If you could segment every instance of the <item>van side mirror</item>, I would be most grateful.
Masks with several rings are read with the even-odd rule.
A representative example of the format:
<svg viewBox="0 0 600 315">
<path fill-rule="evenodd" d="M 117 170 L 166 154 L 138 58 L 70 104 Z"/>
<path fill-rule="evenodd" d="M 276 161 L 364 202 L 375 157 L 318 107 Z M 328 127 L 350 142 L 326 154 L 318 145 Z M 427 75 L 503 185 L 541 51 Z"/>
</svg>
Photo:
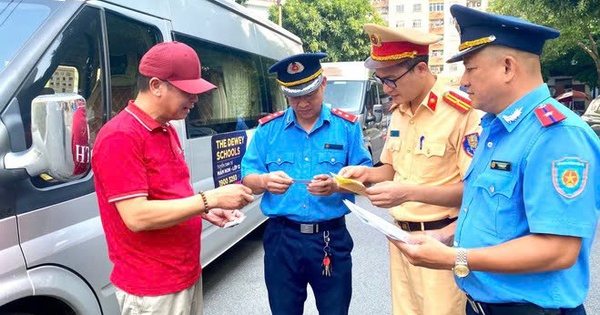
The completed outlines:
<svg viewBox="0 0 600 315">
<path fill-rule="evenodd" d="M 90 154 L 88 125 L 86 118 L 86 102 L 84 98 L 74 93 L 58 93 L 49 95 L 41 95 L 33 99 L 31 107 L 31 126 L 32 146 L 28 150 L 20 152 L 12 152 L 5 155 L 4 160 L 6 169 L 25 169 L 30 176 L 37 176 L 44 173 L 59 181 L 68 181 L 80 178 L 87 174 L 90 168 Z"/>
<path fill-rule="evenodd" d="M 375 122 L 378 123 L 382 121 L 383 113 L 383 105 L 381 104 L 375 104 L 373 107 L 373 113 L 375 117 Z"/>
</svg>

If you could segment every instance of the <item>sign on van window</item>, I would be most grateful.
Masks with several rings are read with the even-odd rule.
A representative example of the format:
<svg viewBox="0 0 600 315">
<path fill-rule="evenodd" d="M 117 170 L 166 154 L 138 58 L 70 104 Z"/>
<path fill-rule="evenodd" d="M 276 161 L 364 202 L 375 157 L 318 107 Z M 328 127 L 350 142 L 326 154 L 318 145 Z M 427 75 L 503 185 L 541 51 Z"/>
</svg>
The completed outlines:
<svg viewBox="0 0 600 315">
<path fill-rule="evenodd" d="M 240 182 L 241 180 L 241 164 L 242 158 L 246 150 L 246 144 L 248 139 L 245 131 L 238 131 L 234 132 L 215 135 L 211 138 L 213 169 L 213 178 L 215 187 L 220 187 L 228 184 Z"/>
</svg>

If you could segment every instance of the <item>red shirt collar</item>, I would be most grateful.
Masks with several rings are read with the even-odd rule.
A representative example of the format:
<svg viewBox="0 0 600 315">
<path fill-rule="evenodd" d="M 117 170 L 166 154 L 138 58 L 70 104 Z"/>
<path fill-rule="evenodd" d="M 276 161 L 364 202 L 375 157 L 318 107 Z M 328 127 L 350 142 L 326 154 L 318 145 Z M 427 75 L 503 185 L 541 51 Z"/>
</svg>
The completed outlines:
<svg viewBox="0 0 600 315">
<path fill-rule="evenodd" d="M 125 109 L 131 115 L 141 124 L 149 131 L 159 128 L 164 127 L 142 110 L 135 104 L 133 100 L 129 100 L 128 105 Z M 165 126 L 169 126 L 170 124 L 166 122 Z"/>
</svg>

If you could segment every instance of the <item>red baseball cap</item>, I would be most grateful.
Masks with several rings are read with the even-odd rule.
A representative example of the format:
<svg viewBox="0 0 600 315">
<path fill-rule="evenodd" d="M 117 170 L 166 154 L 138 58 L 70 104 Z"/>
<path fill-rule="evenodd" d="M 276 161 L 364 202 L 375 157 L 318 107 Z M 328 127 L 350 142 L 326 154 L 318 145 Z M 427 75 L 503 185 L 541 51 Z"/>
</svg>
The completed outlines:
<svg viewBox="0 0 600 315">
<path fill-rule="evenodd" d="M 201 78 L 201 64 L 197 54 L 189 45 L 175 41 L 157 44 L 149 49 L 143 56 L 140 62 L 139 71 L 142 75 L 149 77 L 155 77 L 162 80 L 167 81 L 179 89 L 191 94 L 200 94 L 216 87 L 216 86 Z"/>
</svg>

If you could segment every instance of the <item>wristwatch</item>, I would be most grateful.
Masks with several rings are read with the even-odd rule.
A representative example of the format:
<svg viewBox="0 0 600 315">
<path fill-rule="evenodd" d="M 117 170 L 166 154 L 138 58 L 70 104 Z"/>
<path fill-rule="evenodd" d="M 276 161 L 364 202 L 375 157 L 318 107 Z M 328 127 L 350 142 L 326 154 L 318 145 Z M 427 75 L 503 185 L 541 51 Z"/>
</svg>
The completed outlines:
<svg viewBox="0 0 600 315">
<path fill-rule="evenodd" d="M 457 277 L 462 278 L 466 277 L 470 272 L 467 261 L 467 250 L 463 248 L 458 248 L 456 249 L 457 253 L 455 263 L 453 270 L 454 273 Z"/>
</svg>

